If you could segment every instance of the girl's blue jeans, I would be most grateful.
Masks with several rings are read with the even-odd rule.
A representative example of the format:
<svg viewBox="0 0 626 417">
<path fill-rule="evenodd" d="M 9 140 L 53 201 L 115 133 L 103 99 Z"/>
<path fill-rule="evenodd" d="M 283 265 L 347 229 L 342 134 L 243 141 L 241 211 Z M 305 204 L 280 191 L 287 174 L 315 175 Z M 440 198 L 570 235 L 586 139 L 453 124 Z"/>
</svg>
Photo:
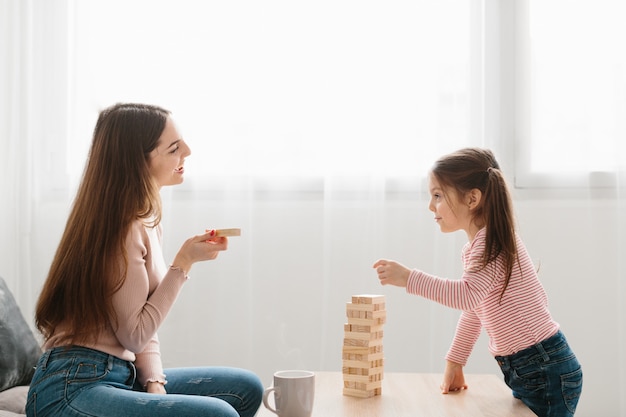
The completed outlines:
<svg viewBox="0 0 626 417">
<path fill-rule="evenodd" d="M 509 356 L 496 356 L 497 361 L 504 375 L 505 382 L 512 390 L 515 397 L 520 399 L 537 415 L 541 417 L 568 417 L 574 415 L 582 389 L 582 368 L 563 334 L 560 330 L 553 336 L 535 345 Z"/>
<path fill-rule="evenodd" d="M 42 355 L 31 383 L 26 406 L 27 417 L 53 416 L 58 417 L 122 417 L 126 416 L 139 417 L 143 416 L 156 417 L 198 417 L 202 416 L 221 417 L 254 416 L 261 402 L 264 387 L 256 375 L 243 369 L 220 367 L 178 368 L 166 370 L 167 380 L 165 395 L 147 393 L 136 382 L 136 371 L 133 363 L 96 350 L 80 347 L 50 349 Z"/>
</svg>

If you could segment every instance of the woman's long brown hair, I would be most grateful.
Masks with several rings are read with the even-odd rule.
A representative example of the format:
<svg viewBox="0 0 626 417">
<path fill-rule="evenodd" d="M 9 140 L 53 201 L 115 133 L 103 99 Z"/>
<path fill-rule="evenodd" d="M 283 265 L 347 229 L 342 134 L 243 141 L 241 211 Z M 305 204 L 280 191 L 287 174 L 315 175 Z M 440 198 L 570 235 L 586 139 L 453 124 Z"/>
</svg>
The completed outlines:
<svg viewBox="0 0 626 417">
<path fill-rule="evenodd" d="M 517 260 L 517 252 L 515 230 L 515 222 L 511 197 L 505 179 L 493 154 L 490 150 L 477 148 L 465 148 L 442 157 L 435 163 L 431 173 L 445 189 L 454 190 L 457 196 L 461 197 L 471 190 L 476 189 L 480 190 L 482 194 L 481 204 L 476 209 L 473 217 L 486 227 L 486 245 L 482 263 L 483 268 L 499 256 L 503 256 L 506 274 L 504 286 L 501 295 L 502 296 L 508 285 L 514 264 Z"/>
<path fill-rule="evenodd" d="M 81 183 L 78 189 L 65 229 L 51 265 L 48 276 L 37 303 L 35 317 L 36 326 L 46 339 L 52 336 L 61 324 L 66 335 L 62 343 L 79 345 L 95 341 L 98 333 L 108 326 L 115 325 L 116 318 L 112 303 L 112 296 L 122 285 L 126 275 L 127 259 L 124 243 L 132 222 L 138 219 L 150 219 L 154 225 L 159 223 L 161 215 L 161 205 L 158 186 L 152 180 L 149 170 L 149 154 L 155 148 L 164 129 L 169 112 L 159 107 L 141 104 L 118 104 L 101 111 L 95 127 L 91 147 Z"/>
</svg>

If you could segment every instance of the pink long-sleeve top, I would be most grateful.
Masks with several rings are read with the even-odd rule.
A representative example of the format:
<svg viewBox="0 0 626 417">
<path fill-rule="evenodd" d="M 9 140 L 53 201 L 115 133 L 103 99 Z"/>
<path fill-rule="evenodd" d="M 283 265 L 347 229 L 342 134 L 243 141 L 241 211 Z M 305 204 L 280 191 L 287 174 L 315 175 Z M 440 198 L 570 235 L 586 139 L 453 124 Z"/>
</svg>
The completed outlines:
<svg viewBox="0 0 626 417">
<path fill-rule="evenodd" d="M 549 311 L 547 296 L 539 280 L 533 264 L 521 239 L 516 236 L 517 246 L 518 262 L 514 264 L 509 283 L 501 299 L 500 298 L 505 280 L 505 272 L 502 256 L 496 259 L 483 268 L 480 267 L 485 248 L 486 234 L 484 227 L 477 234 L 473 240 L 464 246 L 462 256 L 464 271 L 460 280 L 450 280 L 430 275 L 418 270 L 412 270 L 408 278 L 407 292 L 421 296 L 452 308 L 462 310 L 453 341 L 445 359 L 465 365 L 478 338 L 483 327 L 489 338 L 489 350 L 495 356 L 504 356 L 513 354 L 537 343 L 555 334 L 559 328 L 559 324 L 553 320 Z"/>
<path fill-rule="evenodd" d="M 113 295 L 113 305 L 117 315 L 117 328 L 114 322 L 97 337 L 96 342 L 85 346 L 135 363 L 138 381 L 145 386 L 148 381 L 165 382 L 160 352 L 157 330 L 169 312 L 187 278 L 183 271 L 167 268 L 163 258 L 161 243 L 162 230 L 160 226 L 153 228 L 147 227 L 138 219 L 132 225 L 126 240 L 128 266 L 125 280 L 121 288 Z M 45 344 L 46 349 L 56 347 L 63 334 L 62 325 Z"/>
</svg>

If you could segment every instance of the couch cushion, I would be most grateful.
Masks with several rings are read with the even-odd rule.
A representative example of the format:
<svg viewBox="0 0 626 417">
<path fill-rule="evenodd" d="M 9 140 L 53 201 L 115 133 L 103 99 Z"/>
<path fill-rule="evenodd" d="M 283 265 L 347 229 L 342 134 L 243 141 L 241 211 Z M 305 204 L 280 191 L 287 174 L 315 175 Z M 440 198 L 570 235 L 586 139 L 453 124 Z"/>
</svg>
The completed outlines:
<svg viewBox="0 0 626 417">
<path fill-rule="evenodd" d="M 42 352 L 40 346 L 23 316 L 4 280 L 0 276 L 0 392 L 12 387 L 29 384 L 34 372 L 34 368 Z"/>
<path fill-rule="evenodd" d="M 28 386 L 19 386 L 0 392 L 0 417 L 7 415 L 21 415 L 25 414 L 25 406 L 28 390 Z"/>
</svg>

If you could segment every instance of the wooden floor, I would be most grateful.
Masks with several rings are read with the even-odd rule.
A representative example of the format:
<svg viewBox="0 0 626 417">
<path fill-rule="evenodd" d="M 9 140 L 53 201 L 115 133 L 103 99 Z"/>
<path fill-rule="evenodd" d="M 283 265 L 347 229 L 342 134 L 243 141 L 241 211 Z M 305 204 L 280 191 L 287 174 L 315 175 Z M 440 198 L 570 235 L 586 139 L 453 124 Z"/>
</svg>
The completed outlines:
<svg viewBox="0 0 626 417">
<path fill-rule="evenodd" d="M 316 372 L 316 387 L 313 417 L 449 417 L 536 417 L 527 407 L 518 400 L 514 399 L 509 388 L 504 383 L 501 377 L 493 375 L 464 375 L 469 388 L 460 392 L 442 395 L 439 388 L 442 378 L 442 374 L 385 373 L 382 386 L 382 395 L 363 399 L 342 395 L 343 381 L 341 372 Z M 261 417 L 277 416 L 262 405 L 256 416 Z M 269 403 L 274 404 L 271 397 Z"/>
</svg>

